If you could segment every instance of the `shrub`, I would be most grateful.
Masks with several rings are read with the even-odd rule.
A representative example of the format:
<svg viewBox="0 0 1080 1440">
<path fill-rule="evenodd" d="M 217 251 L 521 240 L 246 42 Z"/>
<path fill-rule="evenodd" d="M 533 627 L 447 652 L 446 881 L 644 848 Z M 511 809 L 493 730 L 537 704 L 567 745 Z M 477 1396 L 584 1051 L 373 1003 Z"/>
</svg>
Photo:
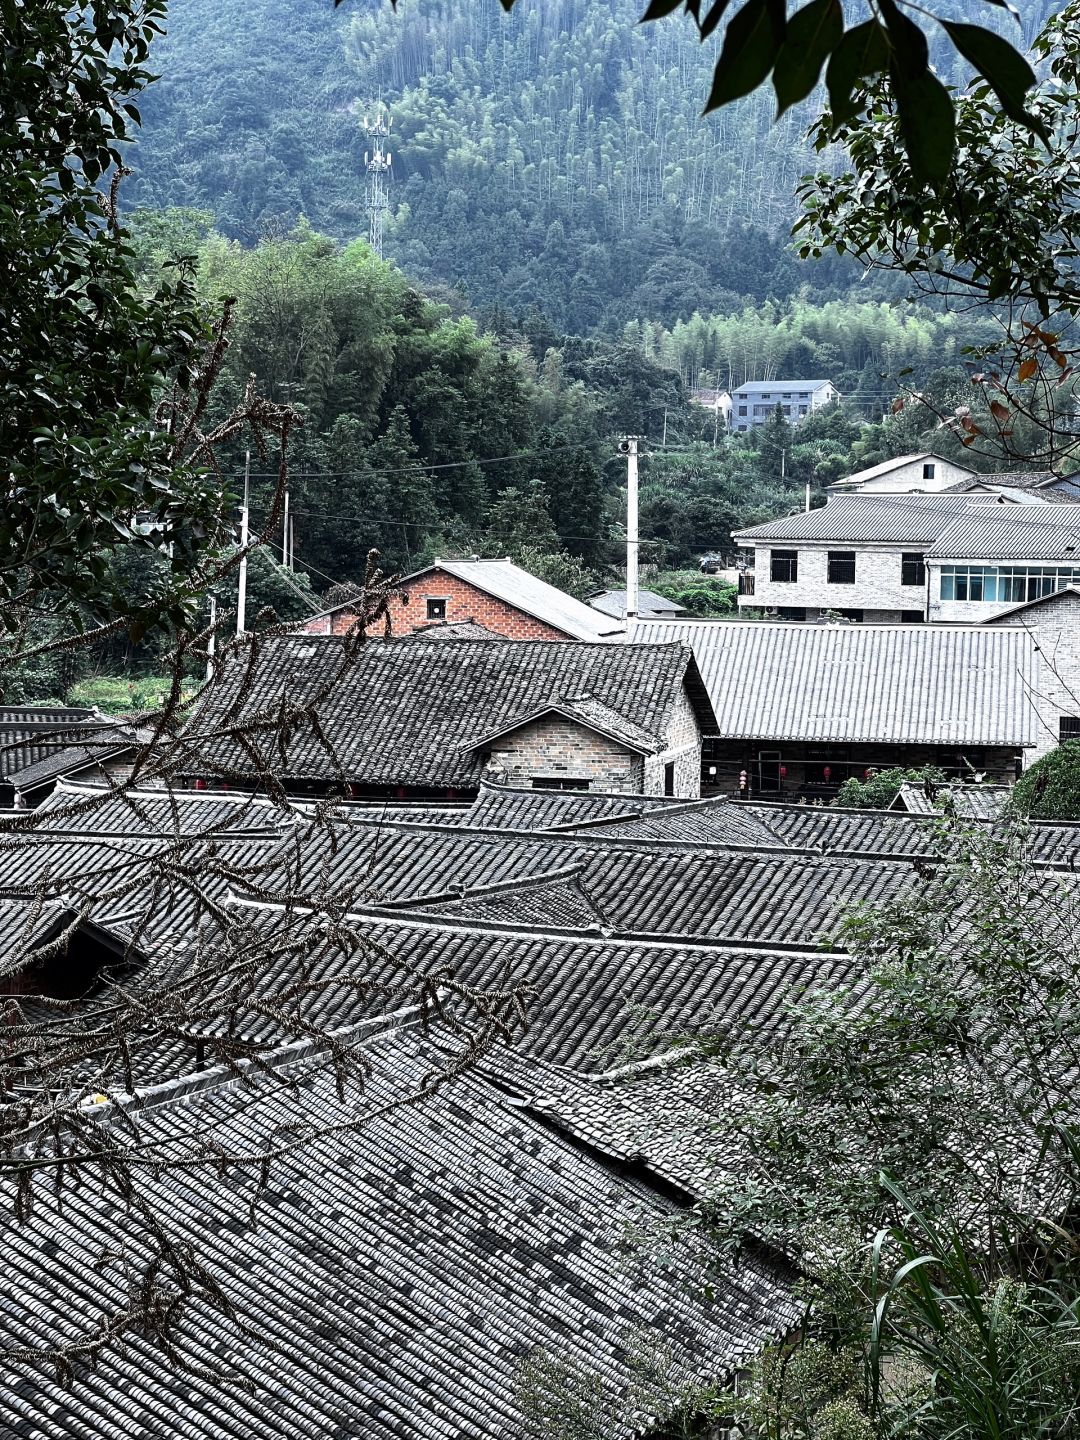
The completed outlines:
<svg viewBox="0 0 1080 1440">
<path fill-rule="evenodd" d="M 946 780 L 945 774 L 935 767 L 928 766 L 920 768 L 906 769 L 900 767 L 871 773 L 868 779 L 862 780 L 852 777 L 842 783 L 833 805 L 850 808 L 888 809 L 896 799 L 902 785 L 909 782 L 922 785 L 927 780 L 935 784 L 943 784 Z"/>
<path fill-rule="evenodd" d="M 1028 769 L 1014 787 L 1011 798 L 1011 808 L 1016 813 L 1033 819 L 1080 820 L 1080 741 L 1070 740 L 1063 743 Z"/>
</svg>

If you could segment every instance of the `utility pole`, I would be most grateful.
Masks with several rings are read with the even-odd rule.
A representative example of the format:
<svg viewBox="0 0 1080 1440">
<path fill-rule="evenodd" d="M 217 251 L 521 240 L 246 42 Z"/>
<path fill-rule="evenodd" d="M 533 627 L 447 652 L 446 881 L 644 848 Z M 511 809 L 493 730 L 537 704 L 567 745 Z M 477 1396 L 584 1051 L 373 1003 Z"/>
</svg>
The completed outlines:
<svg viewBox="0 0 1080 1440">
<path fill-rule="evenodd" d="M 367 173 L 367 201 L 369 213 L 369 244 L 379 259 L 383 257 L 383 221 L 388 202 L 389 185 L 392 178 L 392 155 L 387 146 L 393 121 L 391 115 L 379 107 L 373 117 L 364 116 L 362 126 L 373 147 L 371 151 L 365 151 L 364 160 Z"/>
<path fill-rule="evenodd" d="M 284 568 L 291 568 L 289 547 L 290 527 L 289 502 L 289 492 L 287 488 L 284 492 L 282 547 L 282 561 Z"/>
<path fill-rule="evenodd" d="M 239 580 L 237 618 L 237 636 L 242 635 L 246 627 L 247 556 L 249 529 L 250 449 L 245 454 L 245 469 L 243 503 L 241 518 Z"/>
<path fill-rule="evenodd" d="M 627 436 L 620 444 L 620 450 L 627 457 L 627 543 L 625 626 L 628 635 L 637 616 L 639 603 L 638 461 L 639 436 Z"/>
</svg>

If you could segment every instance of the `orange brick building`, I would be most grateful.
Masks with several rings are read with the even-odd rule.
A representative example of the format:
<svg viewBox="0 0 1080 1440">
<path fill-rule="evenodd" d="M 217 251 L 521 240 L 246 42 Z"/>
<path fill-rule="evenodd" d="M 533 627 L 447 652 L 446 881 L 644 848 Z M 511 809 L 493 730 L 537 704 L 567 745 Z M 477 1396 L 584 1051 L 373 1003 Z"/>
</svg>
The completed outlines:
<svg viewBox="0 0 1080 1440">
<path fill-rule="evenodd" d="M 389 604 L 394 635 L 403 635 L 437 625 L 472 622 L 504 638 L 519 640 L 602 640 L 622 633 L 620 622 L 543 581 L 505 559 L 438 560 L 431 566 L 403 578 Z M 356 622 L 348 602 L 305 621 L 301 629 L 308 634 L 345 634 Z"/>
</svg>

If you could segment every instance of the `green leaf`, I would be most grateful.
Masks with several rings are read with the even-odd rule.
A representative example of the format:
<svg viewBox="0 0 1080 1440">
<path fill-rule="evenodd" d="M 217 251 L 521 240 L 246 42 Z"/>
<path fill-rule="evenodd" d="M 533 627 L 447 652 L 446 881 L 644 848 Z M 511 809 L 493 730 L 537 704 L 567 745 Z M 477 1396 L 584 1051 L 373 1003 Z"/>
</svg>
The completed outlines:
<svg viewBox="0 0 1080 1440">
<path fill-rule="evenodd" d="M 807 96 L 816 84 L 826 58 L 832 53 L 843 34 L 844 22 L 840 0 L 813 0 L 794 14 L 788 22 L 786 36 L 775 62 L 773 81 L 778 103 L 778 115 Z"/>
<path fill-rule="evenodd" d="M 938 79 L 927 69 L 910 73 L 894 63 L 890 72 L 896 100 L 901 131 L 913 174 L 918 181 L 933 185 L 943 184 L 951 168 L 955 144 L 955 115 L 951 96 Z"/>
<path fill-rule="evenodd" d="M 830 108 L 835 122 L 842 122 L 851 117 L 855 109 L 851 98 L 857 83 L 888 68 L 890 52 L 887 33 L 877 20 L 869 20 L 847 31 L 833 50 L 826 72 L 826 83 L 829 93 Z"/>
<path fill-rule="evenodd" d="M 1019 123 L 1047 138 L 1045 126 L 1025 108 L 1026 93 L 1036 81 L 1035 73 L 1024 57 L 1011 45 L 996 33 L 978 26 L 941 20 L 942 25 L 959 51 L 991 85 L 1005 114 Z"/>
<path fill-rule="evenodd" d="M 748 0 L 727 26 L 722 52 L 715 68 L 712 87 L 705 109 L 707 113 L 751 92 L 765 80 L 772 68 L 783 39 L 782 29 L 778 32 L 776 7 L 767 0 Z"/>
</svg>

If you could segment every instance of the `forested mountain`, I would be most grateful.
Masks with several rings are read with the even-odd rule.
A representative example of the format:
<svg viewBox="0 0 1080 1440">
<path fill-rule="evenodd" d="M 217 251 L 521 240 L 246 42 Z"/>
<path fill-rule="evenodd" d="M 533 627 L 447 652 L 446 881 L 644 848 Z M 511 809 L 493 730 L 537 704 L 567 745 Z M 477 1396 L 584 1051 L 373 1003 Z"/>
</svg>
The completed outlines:
<svg viewBox="0 0 1080 1440">
<path fill-rule="evenodd" d="M 617 332 L 630 320 L 677 321 L 791 296 L 811 277 L 786 248 L 797 179 L 818 161 L 802 140 L 807 111 L 797 107 L 776 124 L 766 91 L 706 118 L 700 115 L 715 55 L 686 17 L 636 26 L 641 0 L 521 0 L 509 17 L 494 0 L 402 0 L 395 12 L 385 0 L 347 0 L 336 12 L 328 0 L 172 0 L 169 34 L 154 49 L 162 79 L 148 94 L 127 202 L 146 207 L 185 206 L 210 210 L 223 233 L 251 243 L 271 225 L 291 226 L 301 214 L 322 232 L 347 240 L 366 233 L 363 115 L 381 101 L 394 113 L 393 180 L 386 252 L 420 283 L 457 286 L 476 312 L 496 307 L 516 320 L 538 309 L 560 333 Z M 835 261 L 812 267 L 817 299 L 843 295 L 858 271 Z M 953 9 L 987 18 L 982 0 L 954 0 Z M 1040 0 L 1024 8 L 1029 25 L 1048 4 Z"/>
</svg>

